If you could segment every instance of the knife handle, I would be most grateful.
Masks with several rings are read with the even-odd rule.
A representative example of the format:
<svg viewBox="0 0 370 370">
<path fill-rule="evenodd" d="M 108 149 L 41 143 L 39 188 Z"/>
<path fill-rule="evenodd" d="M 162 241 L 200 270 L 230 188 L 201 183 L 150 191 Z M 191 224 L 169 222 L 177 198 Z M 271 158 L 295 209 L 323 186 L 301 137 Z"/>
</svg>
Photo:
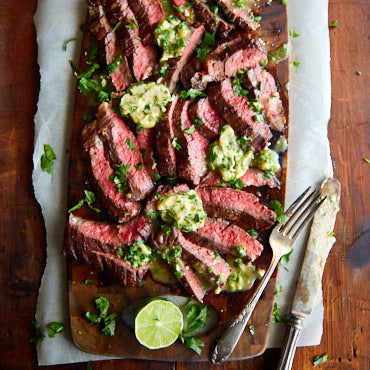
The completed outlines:
<svg viewBox="0 0 370 370">
<path fill-rule="evenodd" d="M 304 317 L 293 314 L 292 315 L 288 323 L 289 327 L 290 326 L 288 330 L 283 343 L 281 355 L 278 367 L 276 368 L 279 370 L 290 370 L 292 367 L 298 339 L 303 325 Z"/>
</svg>

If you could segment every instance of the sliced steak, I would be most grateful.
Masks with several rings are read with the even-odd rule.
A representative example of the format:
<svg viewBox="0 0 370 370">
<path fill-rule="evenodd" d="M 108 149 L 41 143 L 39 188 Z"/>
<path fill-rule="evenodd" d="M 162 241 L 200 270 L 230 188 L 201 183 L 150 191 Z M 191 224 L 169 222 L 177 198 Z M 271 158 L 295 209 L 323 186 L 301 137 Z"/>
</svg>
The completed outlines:
<svg viewBox="0 0 370 370">
<path fill-rule="evenodd" d="M 164 12 L 160 0 L 128 0 L 130 8 L 131 8 L 134 14 L 139 26 L 140 37 L 145 45 L 149 44 L 154 42 L 153 32 L 155 28 L 157 23 L 164 17 Z"/>
<path fill-rule="evenodd" d="M 241 7 L 237 7 L 234 0 L 215 0 L 216 3 L 222 8 L 223 12 L 228 19 L 232 22 L 238 26 L 248 30 L 254 31 L 260 26 L 253 15 L 251 7 L 245 5 Z"/>
<path fill-rule="evenodd" d="M 240 254 L 235 247 L 238 246 L 244 250 L 246 257 L 252 261 L 259 257 L 263 249 L 263 245 L 258 241 L 252 237 L 243 229 L 224 220 L 218 219 L 207 218 L 203 227 L 199 228 L 192 232 L 186 234 L 185 237 L 196 243 L 215 251 L 225 254 L 235 256 L 240 256 Z"/>
<path fill-rule="evenodd" d="M 181 81 L 185 89 L 195 88 L 201 91 L 206 90 L 207 85 L 212 79 L 203 72 L 201 72 L 203 68 L 202 64 L 199 60 L 198 57 L 194 57 L 190 62 L 186 64 L 181 72 Z"/>
<path fill-rule="evenodd" d="M 179 95 L 176 95 L 167 110 L 166 115 L 166 120 L 159 122 L 156 126 L 156 154 L 158 158 L 158 170 L 162 176 L 173 177 L 177 177 L 176 158 L 175 149 L 172 144 L 172 141 L 174 137 L 174 125 L 173 116 L 175 107 L 179 99 Z"/>
<path fill-rule="evenodd" d="M 174 126 L 174 135 L 177 140 L 177 143 L 181 146 L 176 151 L 176 159 L 178 174 L 178 176 L 189 183 L 194 185 L 199 184 L 201 178 L 204 174 L 207 168 L 206 167 L 205 156 L 208 143 L 208 140 L 201 135 L 197 130 L 191 133 L 186 133 L 186 130 L 189 130 L 193 124 L 189 119 L 187 112 L 190 102 L 190 100 L 179 99 L 174 110 L 173 116 Z"/>
<path fill-rule="evenodd" d="M 137 232 L 138 222 L 134 220 L 124 225 L 117 225 L 85 220 L 70 213 L 67 231 L 67 242 L 64 254 L 72 257 L 81 262 L 92 265 L 96 268 L 110 272 L 124 285 L 133 286 L 137 285 L 143 277 L 149 266 L 145 266 L 139 269 L 135 268 L 116 256 L 116 250 L 124 246 L 129 246 L 136 240 L 143 239 L 143 236 Z"/>
<path fill-rule="evenodd" d="M 170 267 L 172 267 L 175 273 L 175 275 L 179 280 L 187 291 L 196 299 L 202 303 L 204 297 L 206 293 L 203 288 L 197 276 L 187 262 L 180 257 L 176 257 L 172 260 L 166 260 Z M 169 240 L 169 236 L 164 233 L 160 231 L 151 241 L 152 246 L 157 249 L 163 249 L 167 250 L 169 245 L 173 245 Z"/>
<path fill-rule="evenodd" d="M 201 41 L 204 33 L 204 26 L 201 25 L 193 30 L 192 34 L 187 44 L 182 52 L 182 55 L 176 58 L 172 58 L 167 61 L 168 66 L 165 77 L 164 76 L 163 84 L 167 86 L 170 91 L 173 92 L 179 80 L 180 74 L 185 65 L 188 63 L 193 56 L 194 52 L 198 45 Z"/>
<path fill-rule="evenodd" d="M 267 186 L 271 188 L 280 188 L 280 183 L 278 179 L 274 175 L 270 174 L 268 178 L 264 178 L 265 172 L 255 168 L 249 168 L 246 172 L 240 179 L 243 183 L 245 187 L 252 186 L 259 187 L 263 186 Z M 217 186 L 220 184 L 227 186 L 229 185 L 223 182 L 221 175 L 215 171 L 210 171 L 205 178 L 201 182 L 200 186 Z"/>
<path fill-rule="evenodd" d="M 100 199 L 111 216 L 121 223 L 129 220 L 135 217 L 140 213 L 142 206 L 137 202 L 127 199 L 126 195 L 128 191 L 118 192 L 116 190 L 116 184 L 110 180 L 113 175 L 114 177 L 114 170 L 111 165 L 102 141 L 96 134 L 95 139 L 89 141 L 86 149 L 88 154 L 91 177 L 93 185 L 96 190 L 99 199 Z"/>
<path fill-rule="evenodd" d="M 139 34 L 139 30 L 136 26 L 136 19 L 129 5 L 127 0 L 108 0 L 107 3 L 108 16 L 111 24 L 117 24 L 121 21 L 121 25 L 115 31 L 118 36 L 122 48 L 130 63 L 131 69 L 136 81 L 141 81 L 153 75 L 157 67 L 157 49 L 153 44 L 145 45 L 140 39 Z"/>
<path fill-rule="evenodd" d="M 239 70 L 254 68 L 259 65 L 261 61 L 267 63 L 267 52 L 263 45 L 258 40 L 250 39 L 244 35 L 237 35 L 236 37 L 228 42 L 224 42 L 217 47 L 206 56 L 203 64 L 206 74 L 212 77 L 213 81 L 221 81 L 227 77 L 231 77 L 235 76 Z"/>
<path fill-rule="evenodd" d="M 258 151 L 263 149 L 272 136 L 270 129 L 264 122 L 254 120 L 255 113 L 249 105 L 247 97 L 239 97 L 234 94 L 231 79 L 227 79 L 223 81 L 216 83 L 210 85 L 208 89 L 209 100 L 212 106 L 232 127 L 238 136 L 249 136 L 252 140 L 251 146 Z"/>
<path fill-rule="evenodd" d="M 261 100 L 266 114 L 267 121 L 271 128 L 277 131 L 283 131 L 286 120 L 284 109 L 277 89 L 274 77 L 267 71 L 259 66 L 248 70 L 243 77 L 243 82 L 246 87 L 252 89 L 256 98 Z"/>
<path fill-rule="evenodd" d="M 216 257 L 214 253 L 210 249 L 202 247 L 196 244 L 185 238 L 183 234 L 179 229 L 173 228 L 172 231 L 174 235 L 174 240 L 172 245 L 180 245 L 182 249 L 184 257 L 186 261 L 192 264 L 200 263 L 205 270 L 206 273 L 218 279 L 221 286 L 225 284 L 227 279 L 231 272 L 231 268 L 224 259 L 220 257 Z"/>
<path fill-rule="evenodd" d="M 195 190 L 203 202 L 203 206 L 208 216 L 213 217 L 219 217 L 231 220 L 238 220 L 244 217 L 249 217 L 254 220 L 258 228 L 265 228 L 271 226 L 275 221 L 276 214 L 267 207 L 259 202 L 259 198 L 252 194 L 242 191 L 238 191 L 230 188 L 209 186 L 207 187 L 199 187 Z"/>
<path fill-rule="evenodd" d="M 209 102 L 208 98 L 203 98 L 193 103 L 189 106 L 188 115 L 191 122 L 195 124 L 200 134 L 210 140 L 214 140 L 219 134 L 220 128 L 226 123 L 223 119 L 212 107 Z M 201 124 L 199 121 L 200 118 Z"/>
<path fill-rule="evenodd" d="M 99 135 L 106 144 L 109 149 L 110 158 L 113 163 L 118 163 L 129 166 L 126 176 L 130 191 L 131 199 L 136 200 L 140 200 L 145 199 L 154 188 L 154 184 L 144 166 L 140 167 L 140 163 L 142 163 L 142 156 L 140 152 L 138 143 L 132 131 L 128 128 L 124 122 L 110 107 L 107 103 L 103 103 L 98 107 L 97 118 L 97 127 L 91 126 L 85 129 L 83 135 L 85 138 L 84 142 L 89 142 L 86 138 L 92 131 Z"/>
<path fill-rule="evenodd" d="M 223 38 L 227 38 L 230 32 L 236 28 L 233 25 L 227 22 L 217 14 L 213 13 L 210 9 L 206 2 L 199 0 L 190 0 L 191 3 L 195 12 L 195 16 L 198 21 L 203 24 L 206 30 L 211 33 L 215 33 L 218 37 Z"/>
<path fill-rule="evenodd" d="M 137 132 L 137 140 L 140 151 L 143 159 L 143 163 L 148 174 L 149 174 L 153 181 L 155 180 L 156 164 L 153 156 L 153 152 L 155 143 L 155 132 L 153 128 L 145 129 Z"/>
<path fill-rule="evenodd" d="M 110 75 L 113 85 L 118 92 L 127 88 L 132 78 L 127 58 L 123 54 L 119 47 L 119 44 L 116 33 L 112 32 L 112 28 L 107 19 L 103 6 L 89 5 L 89 12 L 91 20 L 90 27 L 91 33 L 95 36 L 97 43 L 102 55 L 104 55 L 104 61 L 107 66 L 119 58 L 119 62 L 116 69 Z"/>
</svg>

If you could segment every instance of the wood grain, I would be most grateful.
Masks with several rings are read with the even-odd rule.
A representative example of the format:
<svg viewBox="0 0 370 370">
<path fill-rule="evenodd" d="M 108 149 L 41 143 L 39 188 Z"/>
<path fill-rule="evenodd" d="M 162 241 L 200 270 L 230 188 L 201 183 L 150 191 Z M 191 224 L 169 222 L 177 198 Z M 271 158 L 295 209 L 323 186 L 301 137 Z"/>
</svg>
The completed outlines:
<svg viewBox="0 0 370 370">
<path fill-rule="evenodd" d="M 369 369 L 369 335 L 368 331 L 369 289 L 369 165 L 362 160 L 370 157 L 369 138 L 369 127 L 368 28 L 369 4 L 361 0 L 341 1 L 330 1 L 329 22 L 339 19 L 339 28 L 330 30 L 331 43 L 332 97 L 332 117 L 329 127 L 329 135 L 336 176 L 342 183 L 342 209 L 337 218 L 336 233 L 337 242 L 331 253 L 325 270 L 323 283 L 325 314 L 324 331 L 321 346 L 298 348 L 293 369 L 312 369 L 312 356 L 328 352 L 330 359 L 319 369 Z M 45 261 L 45 232 L 39 207 L 34 198 L 31 180 L 34 124 L 33 119 L 36 108 L 39 85 L 39 76 L 37 64 L 37 48 L 32 17 L 36 8 L 37 0 L 1 0 L 0 5 L 0 120 L 0 204 L 2 212 L 0 218 L 0 254 L 2 263 L 0 269 L 0 301 L 2 308 L 0 312 L 0 369 L 26 369 L 37 368 L 36 349 L 28 341 L 33 336 L 31 322 L 35 313 L 37 292 Z M 125 369 L 142 370 L 198 369 L 207 370 L 212 368 L 210 364 L 173 363 L 132 360 L 112 360 L 93 363 L 95 370 Z M 279 350 L 267 350 L 263 355 L 247 361 L 233 361 L 216 369 L 272 369 L 276 367 Z M 86 369 L 86 363 L 41 368 L 51 370 Z M 356 70 L 362 71 L 362 76 L 356 76 Z"/>
</svg>

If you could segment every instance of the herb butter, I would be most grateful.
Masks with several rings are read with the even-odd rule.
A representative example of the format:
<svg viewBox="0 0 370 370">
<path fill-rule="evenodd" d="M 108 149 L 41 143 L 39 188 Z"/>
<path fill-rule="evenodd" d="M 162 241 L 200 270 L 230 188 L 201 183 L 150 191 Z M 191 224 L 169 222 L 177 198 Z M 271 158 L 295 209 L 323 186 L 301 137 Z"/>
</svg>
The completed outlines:
<svg viewBox="0 0 370 370">
<path fill-rule="evenodd" d="M 268 172 L 274 172 L 274 173 L 278 172 L 281 168 L 279 162 L 279 156 L 277 152 L 271 149 L 266 148 L 258 154 L 254 160 L 254 165 L 260 169 L 265 171 Z"/>
<path fill-rule="evenodd" d="M 247 138 L 238 138 L 235 134 L 233 129 L 228 125 L 223 125 L 220 136 L 218 140 L 210 145 L 208 149 L 207 158 L 208 164 L 210 169 L 219 171 L 224 181 L 229 181 L 237 179 L 243 176 L 248 169 L 250 163 L 253 158 L 253 153 L 250 149 L 248 144 L 249 142 Z"/>
<path fill-rule="evenodd" d="M 155 257 L 151 248 L 141 240 L 136 240 L 130 247 L 126 248 L 127 247 L 120 248 L 116 251 L 116 255 L 124 260 L 129 263 L 136 268 L 140 268 L 149 263 L 153 261 Z"/>
<path fill-rule="evenodd" d="M 161 84 L 153 82 L 141 82 L 137 83 L 131 84 L 126 93 L 121 99 L 120 106 L 120 113 L 125 116 L 130 116 L 133 121 L 139 126 L 145 128 L 152 128 L 162 119 L 166 110 L 166 105 L 171 99 L 171 94 L 167 87 Z"/>
<path fill-rule="evenodd" d="M 176 227 L 186 232 L 191 232 L 198 228 L 203 227 L 206 216 L 201 199 L 199 197 L 194 190 L 191 190 L 182 194 L 173 194 L 162 197 L 157 203 L 157 209 L 163 221 Z"/>
</svg>

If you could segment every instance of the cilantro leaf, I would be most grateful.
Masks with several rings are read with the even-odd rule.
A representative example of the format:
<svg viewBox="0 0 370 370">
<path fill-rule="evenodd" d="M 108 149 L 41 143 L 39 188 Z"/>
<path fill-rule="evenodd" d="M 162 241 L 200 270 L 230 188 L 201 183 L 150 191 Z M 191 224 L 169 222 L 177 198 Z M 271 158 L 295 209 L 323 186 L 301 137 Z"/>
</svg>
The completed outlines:
<svg viewBox="0 0 370 370">
<path fill-rule="evenodd" d="M 100 209 L 96 208 L 94 208 L 91 204 L 95 202 L 96 198 L 94 193 L 90 191 L 86 190 L 84 190 L 85 198 L 81 199 L 77 204 L 68 210 L 68 213 L 70 213 L 82 207 L 84 203 L 87 203 L 90 209 L 94 210 L 96 212 L 100 212 Z"/>
<path fill-rule="evenodd" d="M 46 326 L 49 330 L 48 331 L 48 337 L 50 338 L 54 338 L 55 336 L 55 334 L 63 332 L 65 328 L 65 325 L 62 323 L 55 322 L 51 322 Z"/>
<path fill-rule="evenodd" d="M 92 282 L 92 280 L 90 279 L 85 279 L 84 283 L 85 283 L 86 286 L 89 286 Z"/>
<path fill-rule="evenodd" d="M 275 212 L 276 216 L 276 221 L 280 222 L 281 223 L 285 223 L 286 221 L 286 216 L 284 212 L 283 208 L 280 202 L 276 200 L 273 200 L 268 203 L 268 208 L 269 208 Z"/>
<path fill-rule="evenodd" d="M 281 310 L 282 309 L 278 308 L 277 303 L 274 303 L 272 318 L 272 323 L 280 323 L 287 322 L 287 319 L 285 317 L 281 316 Z"/>
<path fill-rule="evenodd" d="M 338 25 L 338 20 L 335 20 L 328 26 L 332 28 L 336 28 L 340 25 Z"/>
<path fill-rule="evenodd" d="M 112 314 L 105 318 L 104 320 L 105 326 L 101 331 L 101 332 L 103 335 L 107 335 L 114 336 L 116 324 L 115 319 L 118 314 L 116 313 L 112 313 Z"/>
<path fill-rule="evenodd" d="M 290 260 L 290 255 L 292 254 L 293 250 L 292 248 L 290 251 L 290 252 L 282 256 L 280 260 L 280 264 L 282 265 L 286 265 Z"/>
<path fill-rule="evenodd" d="M 180 96 L 183 99 L 188 99 L 186 98 L 194 99 L 198 97 L 207 97 L 207 94 L 199 90 L 192 88 L 188 89 L 190 90 L 185 90 L 181 91 Z"/>
<path fill-rule="evenodd" d="M 194 119 L 193 117 L 193 121 L 197 127 L 201 127 L 203 126 L 203 122 L 202 121 L 199 117 L 195 117 Z"/>
<path fill-rule="evenodd" d="M 35 331 L 34 338 L 33 336 L 30 340 L 30 343 L 34 343 L 36 344 L 44 340 L 45 338 L 45 336 L 43 332 L 43 329 L 38 325 L 36 320 L 32 321 L 32 323 L 33 326 Z"/>
<path fill-rule="evenodd" d="M 129 165 L 115 164 L 115 166 L 117 169 L 114 174 L 110 177 L 110 181 L 114 182 L 116 185 L 116 191 L 117 193 L 121 193 L 127 188 L 127 184 L 126 175 L 130 168 Z"/>
<path fill-rule="evenodd" d="M 249 235 L 255 239 L 258 237 L 258 234 L 256 230 L 254 229 L 250 229 L 246 231 Z"/>
<path fill-rule="evenodd" d="M 41 163 L 41 168 L 42 170 L 51 174 L 53 173 L 52 168 L 54 161 L 56 158 L 56 156 L 51 146 L 47 144 L 44 144 L 44 153 L 41 157 L 40 161 Z"/>
<path fill-rule="evenodd" d="M 250 91 L 242 87 L 243 73 L 244 75 L 245 71 L 239 71 L 239 72 L 234 78 L 232 84 L 233 91 L 236 96 L 241 97 L 246 96 L 250 94 Z"/>
<path fill-rule="evenodd" d="M 278 298 L 279 293 L 281 293 L 283 289 L 282 285 L 279 283 L 278 283 L 276 287 L 276 289 L 274 295 Z"/>
<path fill-rule="evenodd" d="M 110 306 L 110 303 L 108 299 L 102 296 L 97 297 L 95 300 L 96 307 L 100 313 L 100 315 L 102 318 L 106 317 Z"/>
<path fill-rule="evenodd" d="M 132 143 L 130 138 L 127 138 L 126 141 L 127 146 L 131 151 L 135 151 L 136 149 L 136 148 Z"/>
<path fill-rule="evenodd" d="M 185 338 L 185 343 L 187 347 L 193 350 L 199 355 L 201 355 L 202 351 L 200 347 L 202 347 L 204 346 L 204 342 L 200 339 L 196 337 L 188 337 L 190 338 Z"/>
<path fill-rule="evenodd" d="M 93 314 L 88 311 L 85 313 L 85 317 L 93 324 L 97 324 L 100 323 L 101 319 L 102 319 L 99 315 Z"/>
<path fill-rule="evenodd" d="M 299 34 L 298 33 L 294 31 L 292 27 L 289 27 L 289 35 L 295 38 L 299 37 L 301 35 Z"/>
<path fill-rule="evenodd" d="M 290 63 L 290 68 L 294 67 L 298 68 L 300 64 L 300 62 L 298 61 L 294 61 Z"/>
<path fill-rule="evenodd" d="M 177 150 L 181 150 L 182 148 L 180 144 L 178 142 L 178 138 L 176 137 L 174 137 L 171 141 L 173 147 Z"/>
<path fill-rule="evenodd" d="M 100 65 L 96 63 L 93 63 L 87 70 L 83 72 L 79 75 L 77 75 L 75 76 L 79 79 L 84 78 L 90 78 L 95 71 L 100 68 Z"/>
<path fill-rule="evenodd" d="M 210 33 L 206 32 L 204 37 L 202 41 L 197 50 L 197 57 L 202 64 L 207 54 L 211 51 L 212 47 L 215 43 L 215 33 Z"/>
<path fill-rule="evenodd" d="M 118 67 L 122 60 L 122 56 L 121 55 L 117 55 L 117 56 L 113 58 L 109 64 L 107 65 L 107 69 L 109 73 L 114 73 L 118 68 Z"/>
<path fill-rule="evenodd" d="M 188 135 L 194 133 L 195 129 L 195 127 L 193 124 L 191 127 L 184 131 L 184 133 Z"/>
<path fill-rule="evenodd" d="M 235 179 L 227 181 L 226 182 L 227 184 L 231 186 L 236 190 L 240 190 L 244 188 L 245 186 L 242 180 L 240 179 Z"/>
<path fill-rule="evenodd" d="M 329 355 L 327 354 L 325 354 L 321 356 L 320 355 L 314 356 L 312 360 L 313 362 L 314 367 L 315 367 L 327 361 L 329 357 Z"/>
<path fill-rule="evenodd" d="M 90 62 L 94 59 L 95 59 L 97 55 L 98 49 L 96 44 L 92 44 L 89 49 L 88 54 L 88 59 Z"/>
<path fill-rule="evenodd" d="M 63 46 L 63 50 L 66 51 L 67 51 L 67 46 L 70 42 L 77 41 L 77 38 L 72 38 L 64 42 Z"/>
</svg>

